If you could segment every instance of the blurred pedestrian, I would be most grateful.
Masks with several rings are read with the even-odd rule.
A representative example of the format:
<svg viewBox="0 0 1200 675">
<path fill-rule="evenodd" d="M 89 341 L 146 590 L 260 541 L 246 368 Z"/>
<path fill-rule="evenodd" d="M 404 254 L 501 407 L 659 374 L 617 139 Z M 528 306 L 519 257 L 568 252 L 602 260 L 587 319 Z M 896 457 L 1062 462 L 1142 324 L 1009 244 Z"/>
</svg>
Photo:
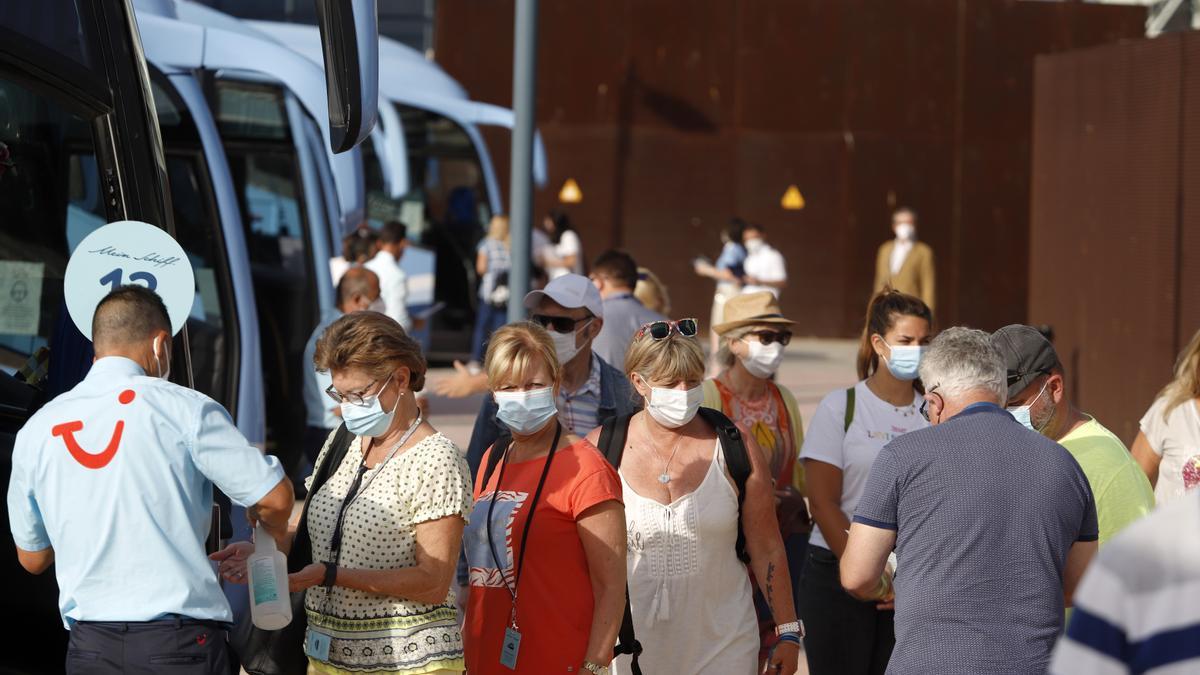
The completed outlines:
<svg viewBox="0 0 1200 675">
<path fill-rule="evenodd" d="M 922 352 L 933 338 L 933 313 L 919 298 L 887 289 L 870 300 L 857 360 L 858 383 L 851 388 L 834 390 L 822 399 L 811 421 L 800 455 L 804 465 L 809 502 L 815 524 L 799 585 L 799 611 L 808 628 L 804 643 L 811 675 L 881 675 L 886 670 L 895 640 L 893 603 L 856 599 L 843 590 L 837 565 L 845 549 L 850 522 L 872 466 L 885 444 L 903 434 L 929 426 L 919 412 L 923 391 L 917 378 Z"/>
<path fill-rule="evenodd" d="M 721 231 L 722 250 L 714 264 L 700 257 L 693 262 L 694 271 L 699 275 L 716 281 L 716 285 L 710 317 L 710 359 L 708 373 L 715 374 L 719 369 L 716 359 L 719 348 L 719 337 L 711 328 L 723 322 L 723 308 L 727 300 L 740 293 L 745 274 L 744 265 L 747 254 L 742 242 L 745 223 L 742 219 L 734 217 L 729 226 Z"/>
<path fill-rule="evenodd" d="M 566 274 L 584 274 L 582 244 L 578 235 L 573 229 L 566 213 L 558 210 L 553 210 L 542 220 L 542 228 L 549 238 L 549 245 L 541 249 L 541 263 L 545 268 L 550 281 Z"/>
<path fill-rule="evenodd" d="M 1200 541 L 1193 534 L 1200 530 L 1200 491 L 1193 491 L 1167 504 L 1119 534 L 1101 550 L 1080 583 L 1066 634 L 1056 646 L 1049 672 L 1055 675 L 1115 675 L 1189 673 L 1200 672 L 1200 654 L 1195 637 L 1200 630 L 1200 614 L 1197 610 L 1196 590 L 1200 585 Z"/>
<path fill-rule="evenodd" d="M 580 436 L 585 435 L 607 418 L 630 413 L 636 409 L 632 389 L 625 375 L 594 353 L 593 342 L 604 324 L 603 302 L 595 285 L 584 276 L 569 274 L 551 281 L 544 290 L 530 292 L 524 299 L 525 307 L 532 312 L 531 321 L 546 328 L 555 348 L 556 357 L 562 365 L 562 381 L 556 392 L 557 407 L 566 430 Z M 475 422 L 467 455 L 473 474 L 477 475 L 482 455 L 506 429 L 497 416 L 497 403 L 492 397 L 485 397 Z"/>
<path fill-rule="evenodd" d="M 498 215 L 492 217 L 486 237 L 478 244 L 476 258 L 476 272 L 479 277 L 478 306 L 472 342 L 472 349 L 469 367 L 477 368 L 482 359 L 486 342 L 491 333 L 507 323 L 507 305 L 509 297 L 508 275 L 510 268 L 510 240 L 509 221 L 507 217 Z"/>
<path fill-rule="evenodd" d="M 1023 425 L 1059 443 L 1071 453 L 1087 477 L 1095 500 L 1099 530 L 1098 544 L 1102 548 L 1111 537 L 1131 523 L 1147 515 L 1155 506 L 1153 490 L 1145 475 L 1124 444 L 1095 418 L 1080 411 L 1072 404 L 1067 391 L 1066 372 L 1052 344 L 1034 327 L 1016 324 L 999 329 L 992 335 L 992 343 L 1005 361 L 1008 380 L 1008 409 Z"/>
<path fill-rule="evenodd" d="M 1132 449 L 1133 454 L 1154 487 L 1157 503 L 1161 505 L 1179 499 L 1186 492 L 1200 485 L 1200 331 L 1198 331 L 1178 357 L 1172 381 L 1164 387 L 1140 421 L 1140 430 Z"/>
<path fill-rule="evenodd" d="M 647 308 L 634 296 L 634 289 L 638 282 L 637 264 L 630 255 L 622 251 L 610 250 L 600 255 L 593 264 L 590 278 L 599 291 L 603 304 L 603 325 L 595 340 L 594 350 L 603 360 L 611 364 L 624 364 L 626 353 L 636 331 L 644 324 L 665 319 L 662 315 Z"/>
<path fill-rule="evenodd" d="M 917 240 L 917 213 L 909 207 L 900 207 L 893 212 L 892 225 L 895 238 L 881 245 L 878 251 L 874 287 L 876 294 L 888 287 L 919 298 L 933 311 L 935 307 L 935 272 L 933 251 L 928 245 Z"/>
<path fill-rule="evenodd" d="M 310 466 L 314 465 L 331 432 L 341 425 L 341 407 L 331 400 L 327 392 L 332 383 L 331 375 L 318 369 L 314 360 L 318 341 L 332 323 L 346 314 L 364 310 L 381 312 L 383 308 L 378 278 L 376 274 L 364 268 L 358 267 L 348 269 L 337 285 L 337 307 L 327 313 L 311 334 L 304 351 L 302 366 L 304 377 L 304 399 L 306 410 L 307 424 L 304 436 L 304 454 Z"/>
<path fill-rule="evenodd" d="M 365 267 L 378 275 L 385 308 L 384 313 L 398 323 L 406 331 L 411 330 L 412 323 L 407 310 L 407 279 L 405 274 L 400 268 L 400 261 L 407 243 L 406 229 L 403 223 L 396 221 L 391 221 L 384 224 L 379 233 L 378 250 L 374 257 L 365 263 Z"/>
<path fill-rule="evenodd" d="M 638 280 L 634 290 L 634 297 L 648 309 L 663 316 L 669 314 L 671 309 L 669 290 L 649 268 L 638 266 Z"/>
<path fill-rule="evenodd" d="M 765 228 L 757 224 L 747 224 L 743 232 L 743 241 L 747 254 L 744 264 L 745 273 L 742 293 L 752 293 L 769 290 L 777 299 L 787 282 L 786 263 L 781 253 L 766 242 Z"/>
<path fill-rule="evenodd" d="M 621 485 L 613 468 L 591 443 L 576 436 L 560 420 L 555 400 L 564 375 L 551 337 L 537 324 L 519 323 L 499 329 L 489 343 L 485 365 L 499 420 L 507 427 L 509 439 L 488 449 L 475 488 L 476 504 L 465 539 L 470 585 L 464 633 L 468 666 L 472 675 L 499 673 L 604 673 L 612 659 L 624 607 L 626 537 Z"/>
<path fill-rule="evenodd" d="M 30 573 L 41 574 L 54 565 L 63 625 L 70 633 L 66 673 L 160 673 L 165 664 L 188 663 L 189 672 L 228 675 L 232 663 L 226 642 L 233 615 L 204 549 L 211 522 L 214 484 L 264 526 L 269 535 L 283 542 L 293 503 L 292 487 L 275 457 L 263 455 L 240 434 L 227 411 L 205 394 L 168 382 L 173 338 L 168 311 L 158 295 L 142 286 L 127 285 L 110 292 L 97 306 L 91 327 L 96 359 L 84 380 L 40 409 L 17 433 L 12 454 L 7 505 L 18 562 Z M 6 640 L 7 649 L 37 649 L 37 645 L 19 645 Z"/>
<path fill-rule="evenodd" d="M 748 430 L 738 434 L 729 419 L 709 409 L 698 415 L 703 397 L 704 353 L 697 340 L 695 319 L 653 322 L 639 330 L 626 359 L 626 370 L 645 407 L 642 412 L 615 420 L 611 436 L 596 430 L 588 438 L 600 444 L 607 457 L 617 457 L 627 508 L 625 514 L 629 540 L 628 583 L 634 630 L 644 649 L 639 663 L 647 673 L 680 673 L 716 675 L 757 673 L 759 663 L 752 587 L 746 564 L 739 559 L 739 546 L 743 546 L 781 635 L 770 656 L 767 673 L 793 674 L 798 664 L 800 627 L 796 620 L 785 551 L 777 523 L 772 473 Z M 614 674 L 630 673 L 630 660 L 623 656 L 614 661 Z M 719 426 L 735 430 L 724 438 L 739 440 L 737 449 L 725 444 Z M 734 471 L 739 465 L 750 469 L 739 484 Z"/>
<path fill-rule="evenodd" d="M 805 476 L 796 459 L 803 440 L 803 425 L 796 401 L 791 392 L 773 381 L 783 358 L 785 347 L 790 341 L 795 322 L 783 316 L 776 297 L 767 291 L 738 295 L 725 303 L 724 322 L 713 329 L 723 339 L 718 358 L 723 371 L 703 384 L 703 405 L 721 412 L 746 430 L 763 454 L 777 507 L 777 520 L 787 555 L 789 587 L 794 589 L 798 582 L 811 524 L 805 503 Z M 756 599 L 762 643 L 765 649 L 775 642 L 771 606 L 761 594 Z"/>
<path fill-rule="evenodd" d="M 469 472 L 460 450 L 421 415 L 414 394 L 423 388 L 427 365 L 418 345 L 395 321 L 378 312 L 358 311 L 339 318 L 320 336 L 314 358 L 316 367 L 332 375 L 328 396 L 339 405 L 349 438 L 339 463 L 331 466 L 328 481 L 308 495 L 304 520 L 298 525 L 310 541 L 312 562 L 288 576 L 291 591 L 306 591 L 304 603 L 308 619 L 308 645 L 319 635 L 326 646 L 322 655 L 307 651 L 312 672 L 458 673 L 464 670 L 462 639 L 452 585 L 465 523 L 472 504 Z M 253 545 L 239 541 L 218 554 L 227 580 L 239 582 Z M 331 433 L 315 465 L 319 467 L 332 456 L 341 431 Z"/>
<path fill-rule="evenodd" d="M 1006 369 L 987 332 L 955 327 L 940 333 L 923 356 L 918 374 L 927 388 L 921 410 L 933 426 L 901 435 L 884 446 L 870 470 L 840 563 L 841 582 L 850 593 L 864 600 L 891 600 L 894 577 L 896 642 L 887 672 L 898 675 L 934 673 L 1043 672 L 1063 625 L 1064 611 L 1079 579 L 1096 550 L 1098 534 L 1095 505 L 1085 476 L 1066 448 L 1020 425 L 1002 406 L 1007 398 Z M 887 560 L 894 547 L 898 561 L 893 569 Z"/>
<path fill-rule="evenodd" d="M 336 287 L 344 273 L 352 267 L 363 265 L 375 255 L 378 236 L 364 225 L 342 238 L 342 254 L 329 260 L 332 283 Z"/>
</svg>

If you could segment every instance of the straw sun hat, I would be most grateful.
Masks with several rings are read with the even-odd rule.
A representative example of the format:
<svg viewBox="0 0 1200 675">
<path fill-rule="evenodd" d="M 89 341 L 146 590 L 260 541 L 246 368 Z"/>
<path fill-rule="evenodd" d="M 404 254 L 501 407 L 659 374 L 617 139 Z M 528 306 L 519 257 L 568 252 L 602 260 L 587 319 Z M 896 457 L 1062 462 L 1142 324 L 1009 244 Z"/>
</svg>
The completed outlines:
<svg viewBox="0 0 1200 675">
<path fill-rule="evenodd" d="M 712 327 L 718 335 L 723 335 L 733 330 L 754 324 L 778 324 L 782 327 L 789 327 L 797 323 L 782 316 L 777 298 L 769 291 L 762 291 L 735 296 L 728 300 L 724 307 L 724 321 Z"/>
</svg>

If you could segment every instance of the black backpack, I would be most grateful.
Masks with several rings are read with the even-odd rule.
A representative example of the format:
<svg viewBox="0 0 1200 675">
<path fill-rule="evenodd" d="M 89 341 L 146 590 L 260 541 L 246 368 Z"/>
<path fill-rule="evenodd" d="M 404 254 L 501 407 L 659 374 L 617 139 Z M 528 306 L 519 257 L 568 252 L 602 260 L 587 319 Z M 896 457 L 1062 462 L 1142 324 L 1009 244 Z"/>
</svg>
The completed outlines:
<svg viewBox="0 0 1200 675">
<path fill-rule="evenodd" d="M 715 429 L 719 438 L 729 472 L 737 488 L 738 512 L 738 532 L 735 549 L 738 558 L 744 563 L 750 563 L 745 547 L 745 539 L 740 515 L 746 487 L 752 468 L 739 428 L 721 412 L 710 408 L 700 407 L 697 414 Z M 598 447 L 614 468 L 619 468 L 625 446 L 631 419 L 634 413 L 606 419 L 602 424 Z M 638 662 L 642 648 L 635 635 L 627 589 L 623 618 L 614 652 L 615 656 L 631 654 L 631 671 L 633 675 L 643 675 Z M 512 438 L 503 432 L 495 443 L 484 468 L 482 485 L 486 486 L 503 453 L 494 449 L 506 447 Z"/>
</svg>

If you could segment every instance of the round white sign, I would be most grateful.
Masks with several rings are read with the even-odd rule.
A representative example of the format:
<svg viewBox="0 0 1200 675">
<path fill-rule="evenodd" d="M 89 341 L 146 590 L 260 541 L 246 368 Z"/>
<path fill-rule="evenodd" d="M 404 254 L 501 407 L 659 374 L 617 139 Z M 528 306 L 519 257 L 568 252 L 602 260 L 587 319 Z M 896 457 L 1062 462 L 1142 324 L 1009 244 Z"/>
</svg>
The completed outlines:
<svg viewBox="0 0 1200 675">
<path fill-rule="evenodd" d="M 194 302 L 195 282 L 192 268 L 182 247 L 164 230 L 141 221 L 119 221 L 101 227 L 82 240 L 69 259 L 64 278 L 64 296 L 70 316 L 83 335 L 92 340 L 92 322 L 96 307 L 106 295 L 123 285 L 138 284 L 157 292 L 168 310 L 173 334 L 177 334 L 185 324 Z"/>
</svg>

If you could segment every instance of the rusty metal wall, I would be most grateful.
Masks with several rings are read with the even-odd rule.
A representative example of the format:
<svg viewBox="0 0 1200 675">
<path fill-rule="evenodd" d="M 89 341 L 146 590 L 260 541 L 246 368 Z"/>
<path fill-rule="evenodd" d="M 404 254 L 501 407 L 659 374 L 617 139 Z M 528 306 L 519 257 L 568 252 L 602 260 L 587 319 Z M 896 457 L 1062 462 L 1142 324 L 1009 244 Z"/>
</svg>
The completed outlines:
<svg viewBox="0 0 1200 675">
<path fill-rule="evenodd" d="M 1138 421 L 1168 378 L 1181 342 L 1199 326 L 1200 285 L 1194 261 L 1188 261 L 1183 246 L 1200 242 L 1200 209 L 1184 187 L 1200 180 L 1200 145 L 1193 138 L 1200 127 L 1183 113 L 1200 98 L 1200 41 L 1196 35 L 1170 35 L 1041 58 L 1036 65 L 1030 282 L 1030 319 L 1054 325 L 1077 403 L 1129 443 L 1136 435 Z"/>
<path fill-rule="evenodd" d="M 560 0 L 541 3 L 537 119 L 549 152 L 550 182 L 534 199 L 540 212 L 555 206 L 558 188 L 568 176 L 581 183 L 585 202 L 569 208 L 590 258 L 611 246 L 625 246 L 673 288 L 674 314 L 707 317 L 711 286 L 693 276 L 688 261 L 697 254 L 717 255 L 717 233 L 734 214 L 765 224 L 769 237 L 789 261 L 790 286 L 783 293 L 784 310 L 815 336 L 855 336 L 861 328 L 878 245 L 890 237 L 890 208 L 905 203 L 920 211 L 919 235 L 934 248 L 938 264 L 939 324 L 968 323 L 988 329 L 1026 318 L 1028 292 L 1029 192 L 1033 56 L 1141 35 L 1144 10 L 1126 7 L 1005 0 L 755 0 L 612 0 L 603 3 Z M 512 0 L 438 0 L 436 59 L 478 99 L 505 105 L 511 102 Z M 493 131 L 486 136 L 507 192 L 508 138 Z M 778 202 L 791 183 L 799 185 L 808 205 L 803 211 L 783 211 Z"/>
</svg>

